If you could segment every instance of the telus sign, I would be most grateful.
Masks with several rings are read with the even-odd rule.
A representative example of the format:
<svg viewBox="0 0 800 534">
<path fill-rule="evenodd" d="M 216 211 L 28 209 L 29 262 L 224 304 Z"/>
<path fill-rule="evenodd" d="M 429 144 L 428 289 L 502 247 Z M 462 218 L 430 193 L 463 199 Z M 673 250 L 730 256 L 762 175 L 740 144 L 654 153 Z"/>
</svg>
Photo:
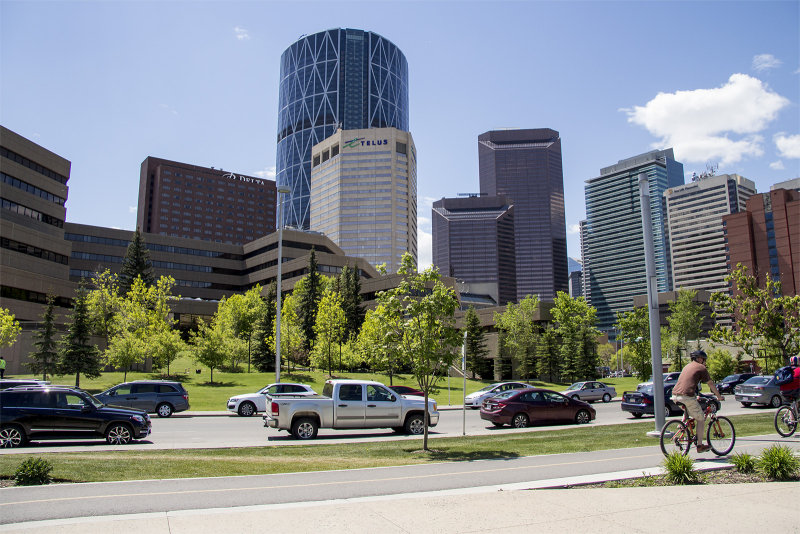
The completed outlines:
<svg viewBox="0 0 800 534">
<path fill-rule="evenodd" d="M 389 144 L 387 139 L 371 140 L 366 140 L 366 138 L 355 138 L 344 143 L 343 148 L 355 148 L 361 146 L 376 146 L 387 145 Z"/>
</svg>

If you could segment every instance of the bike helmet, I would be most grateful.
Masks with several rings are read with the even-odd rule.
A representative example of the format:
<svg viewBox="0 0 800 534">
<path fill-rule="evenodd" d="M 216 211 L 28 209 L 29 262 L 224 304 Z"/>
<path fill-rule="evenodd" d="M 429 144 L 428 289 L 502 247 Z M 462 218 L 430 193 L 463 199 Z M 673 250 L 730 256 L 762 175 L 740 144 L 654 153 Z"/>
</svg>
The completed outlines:
<svg viewBox="0 0 800 534">
<path fill-rule="evenodd" d="M 701 350 L 693 351 L 690 355 L 691 360 L 694 361 L 698 358 L 703 358 L 705 361 L 707 358 L 707 356 L 705 352 Z"/>
<path fill-rule="evenodd" d="M 796 367 L 800 366 L 800 357 L 798 356 L 793 356 L 789 358 L 789 364 Z"/>
</svg>

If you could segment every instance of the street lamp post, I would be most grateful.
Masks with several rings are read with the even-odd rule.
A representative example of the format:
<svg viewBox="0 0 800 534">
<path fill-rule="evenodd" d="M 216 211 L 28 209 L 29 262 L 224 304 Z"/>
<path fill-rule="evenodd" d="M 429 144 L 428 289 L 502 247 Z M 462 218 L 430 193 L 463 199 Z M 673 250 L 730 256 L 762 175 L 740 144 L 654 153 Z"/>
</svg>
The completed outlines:
<svg viewBox="0 0 800 534">
<path fill-rule="evenodd" d="M 277 190 L 278 198 L 278 248 L 277 271 L 276 312 L 276 322 L 275 379 L 276 384 L 280 382 L 281 354 L 281 311 L 282 289 L 282 244 L 283 218 L 282 218 L 284 194 L 289 193 L 290 189 L 286 186 L 278 186 Z"/>
</svg>

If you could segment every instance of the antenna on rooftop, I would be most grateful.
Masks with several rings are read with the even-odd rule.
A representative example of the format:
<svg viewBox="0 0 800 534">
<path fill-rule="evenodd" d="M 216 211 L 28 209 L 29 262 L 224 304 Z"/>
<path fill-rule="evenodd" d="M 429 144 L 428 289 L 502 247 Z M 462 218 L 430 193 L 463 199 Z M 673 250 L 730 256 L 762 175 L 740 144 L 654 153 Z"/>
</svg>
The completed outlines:
<svg viewBox="0 0 800 534">
<path fill-rule="evenodd" d="M 486 193 L 458 193 L 457 196 L 462 197 L 478 197 L 486 195 Z"/>
</svg>

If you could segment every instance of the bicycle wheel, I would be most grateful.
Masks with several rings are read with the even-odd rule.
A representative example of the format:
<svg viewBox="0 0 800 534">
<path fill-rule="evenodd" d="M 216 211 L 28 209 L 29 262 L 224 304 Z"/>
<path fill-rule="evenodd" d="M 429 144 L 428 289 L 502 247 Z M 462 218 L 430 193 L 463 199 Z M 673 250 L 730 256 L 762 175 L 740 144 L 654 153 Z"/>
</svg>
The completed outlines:
<svg viewBox="0 0 800 534">
<path fill-rule="evenodd" d="M 783 406 L 776 411 L 774 422 L 775 428 L 779 435 L 783 437 L 790 437 L 796 430 L 797 426 L 797 422 L 792 411 L 791 406 Z"/>
<path fill-rule="evenodd" d="M 710 445 L 713 452 L 718 456 L 723 456 L 728 454 L 733 449 L 735 442 L 735 430 L 731 421 L 723 416 L 719 416 L 708 423 L 707 437 L 707 441 Z"/>
<path fill-rule="evenodd" d="M 676 452 L 682 455 L 687 455 L 693 441 L 693 436 L 682 420 L 671 420 L 666 423 L 662 429 L 660 436 L 660 444 L 662 452 L 665 456 L 669 456 L 671 453 Z"/>
</svg>

